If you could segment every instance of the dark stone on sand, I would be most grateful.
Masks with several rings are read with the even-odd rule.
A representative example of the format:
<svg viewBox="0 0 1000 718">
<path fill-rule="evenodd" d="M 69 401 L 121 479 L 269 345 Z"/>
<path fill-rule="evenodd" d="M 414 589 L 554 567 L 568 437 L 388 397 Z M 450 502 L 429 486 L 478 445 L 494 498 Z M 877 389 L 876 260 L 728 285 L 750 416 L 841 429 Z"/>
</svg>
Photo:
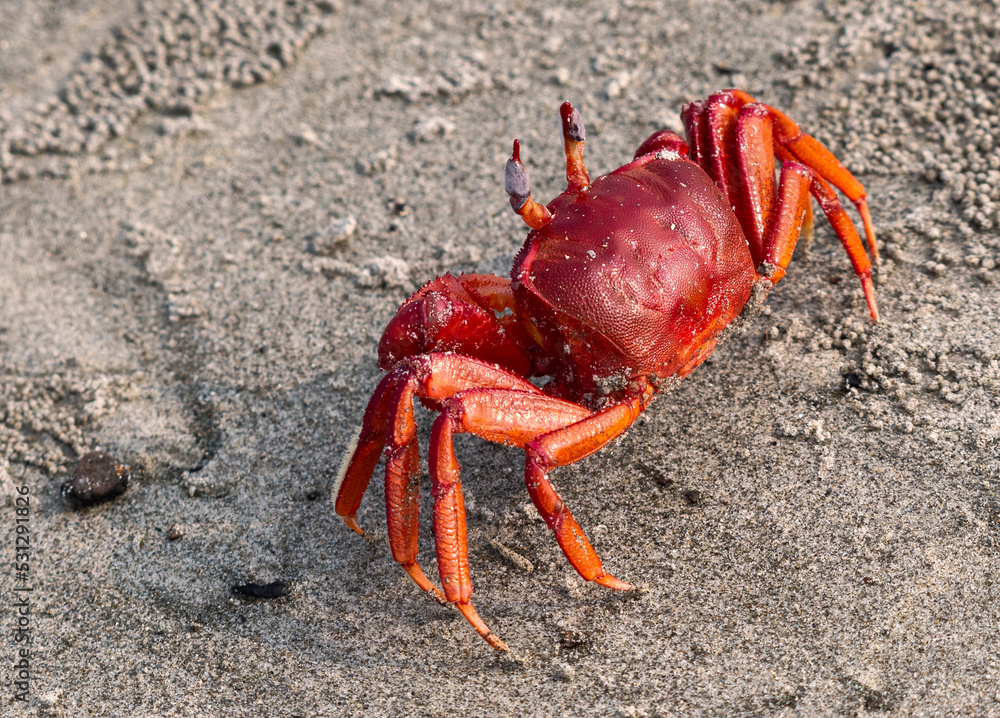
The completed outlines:
<svg viewBox="0 0 1000 718">
<path fill-rule="evenodd" d="M 286 582 L 278 580 L 271 583 L 261 585 L 261 584 L 250 583 L 233 586 L 232 591 L 235 593 L 254 598 L 263 598 L 268 599 L 281 597 L 286 593 L 288 586 Z"/>
<path fill-rule="evenodd" d="M 131 478 L 129 468 L 120 464 L 104 451 L 93 451 L 82 457 L 72 477 L 61 486 L 62 496 L 75 506 L 80 507 L 96 504 L 112 499 L 125 492 Z"/>
</svg>

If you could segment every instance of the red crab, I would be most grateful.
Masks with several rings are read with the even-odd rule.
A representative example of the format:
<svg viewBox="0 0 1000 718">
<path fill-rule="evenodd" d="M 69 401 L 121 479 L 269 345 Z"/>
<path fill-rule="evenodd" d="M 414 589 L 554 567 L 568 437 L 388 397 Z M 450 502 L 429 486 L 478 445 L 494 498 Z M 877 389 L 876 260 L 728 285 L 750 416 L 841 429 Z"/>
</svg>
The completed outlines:
<svg viewBox="0 0 1000 718">
<path fill-rule="evenodd" d="M 393 557 L 422 589 L 455 606 L 490 645 L 501 652 L 509 649 L 483 622 L 473 607 L 462 490 L 452 436 L 466 431 L 489 441 L 520 447 L 526 452 L 525 478 L 529 495 L 573 566 L 585 580 L 622 591 L 632 587 L 607 573 L 587 538 L 548 480 L 549 471 L 592 454 L 628 429 L 657 393 L 688 374 L 709 356 L 726 327 L 756 315 L 768 290 L 783 277 L 801 230 L 812 220 L 810 194 L 815 197 L 849 255 L 874 321 L 878 321 L 869 259 L 852 222 L 829 184 L 841 190 L 860 211 L 873 259 L 877 251 L 864 188 L 828 149 L 779 111 L 738 90 L 727 90 L 686 106 L 681 113 L 688 141 L 668 130 L 657 131 L 640 146 L 631 162 L 591 182 L 583 161 L 584 127 L 578 112 L 567 102 L 561 108 L 568 188 L 546 207 L 534 201 L 516 140 L 504 182 L 513 208 L 532 229 L 514 262 L 509 280 L 493 275 L 445 275 L 427 283 L 400 307 L 379 341 L 379 364 L 386 373 L 368 404 L 358 438 L 345 461 L 335 491 L 335 509 L 349 527 L 363 535 L 355 517 L 372 474 L 384 450 L 388 535 Z M 429 464 L 434 500 L 434 533 L 443 594 L 432 585 L 417 563 L 420 462 L 412 399 L 437 412 L 430 439 Z M 533 377 L 552 377 L 541 389 L 529 380 Z M 781 161 L 780 180 L 775 187 L 776 158 Z"/>
</svg>

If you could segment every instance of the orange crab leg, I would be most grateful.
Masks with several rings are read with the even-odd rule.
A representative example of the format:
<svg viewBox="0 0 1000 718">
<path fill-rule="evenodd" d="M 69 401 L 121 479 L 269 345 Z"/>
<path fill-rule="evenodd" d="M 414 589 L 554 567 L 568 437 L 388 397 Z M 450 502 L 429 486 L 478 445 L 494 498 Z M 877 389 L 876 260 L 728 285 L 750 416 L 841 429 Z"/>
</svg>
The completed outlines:
<svg viewBox="0 0 1000 718">
<path fill-rule="evenodd" d="M 799 126 L 789 117 L 775 108 L 761 103 L 760 107 L 764 108 L 772 118 L 775 141 L 798 160 L 813 169 L 824 179 L 828 181 L 845 194 L 855 205 L 861 216 L 872 259 L 877 262 L 879 255 L 873 226 L 868 208 L 865 188 L 828 148 L 813 137 L 803 132 Z M 756 103 L 755 99 L 748 94 L 739 90 L 731 89 L 726 91 L 743 104 Z"/>
<path fill-rule="evenodd" d="M 801 232 L 811 201 L 809 191 L 814 176 L 809 169 L 798 163 L 790 162 L 783 164 L 773 225 L 765 246 L 764 263 L 774 267 L 769 277 L 772 283 L 777 283 L 785 274 Z"/>
<path fill-rule="evenodd" d="M 707 126 L 705 110 L 705 103 L 701 101 L 696 101 L 684 106 L 681 113 L 682 119 L 684 125 L 687 142 L 689 146 L 691 160 L 707 171 L 708 163 L 708 145 Z"/>
<path fill-rule="evenodd" d="M 857 231 L 833 190 L 823 179 L 815 176 L 810 189 L 849 255 L 856 275 L 860 278 L 871 315 L 875 323 L 880 321 L 871 276 L 871 266 Z"/>
<path fill-rule="evenodd" d="M 349 460 L 345 458 L 333 491 L 336 513 L 342 517 L 347 525 L 358 534 L 364 537 L 365 533 L 357 523 L 356 514 L 375 468 L 386 443 L 386 418 L 395 378 L 392 374 L 384 376 L 372 396 L 365 413 L 362 425 L 349 451 Z"/>
<path fill-rule="evenodd" d="M 416 561 L 418 546 L 419 518 L 419 448 L 416 437 L 416 427 L 413 411 L 413 398 L 417 381 L 410 375 L 395 385 L 390 402 L 387 424 L 390 429 L 386 455 L 385 482 L 385 496 L 389 543 L 394 560 L 402 566 L 420 588 L 431 593 L 441 602 L 445 599 L 426 577 Z"/>
<path fill-rule="evenodd" d="M 459 475 L 459 466 L 454 453 L 452 438 L 452 419 L 443 412 L 436 421 L 432 430 L 430 453 L 430 469 L 433 482 L 435 543 L 440 576 L 445 596 L 449 602 L 453 603 L 480 635 L 497 651 L 508 651 L 506 644 L 488 628 L 479 616 L 471 602 L 472 589 L 471 574 L 468 559 L 466 520 L 464 502 Z"/>
<path fill-rule="evenodd" d="M 737 154 L 737 137 L 738 107 L 734 99 L 726 93 L 716 93 L 709 97 L 706 107 L 706 118 L 708 138 L 708 162 L 709 174 L 726 196 L 730 206 L 739 219 L 742 226 L 746 226 L 744 206 L 740 193 L 741 178 Z"/>
<path fill-rule="evenodd" d="M 759 263 L 763 260 L 771 234 L 772 215 L 776 199 L 774 184 L 775 170 L 775 160 L 773 148 L 772 126 L 767 112 L 758 105 L 749 105 L 741 111 L 737 120 L 737 134 L 736 143 L 741 177 L 742 203 L 746 213 L 747 222 L 744 226 L 754 262 Z"/>
<path fill-rule="evenodd" d="M 435 402 L 472 387 L 489 386 L 540 395 L 540 390 L 529 382 L 495 365 L 456 354 L 432 353 L 407 359 L 382 380 L 369 403 L 357 444 L 346 461 L 335 489 L 335 510 L 354 531 L 365 535 L 356 520 L 356 514 L 382 449 L 386 447 L 385 489 L 389 541 L 394 558 L 424 591 L 432 592 L 441 601 L 446 600 L 426 578 L 416 561 L 419 499 L 419 458 L 412 404 L 414 395 Z"/>
<path fill-rule="evenodd" d="M 577 424 L 555 431 L 530 443 L 527 448 L 526 474 L 525 478 L 529 493 L 535 506 L 554 534 L 568 560 L 583 578 L 617 590 L 630 590 L 632 586 L 605 572 L 595 551 L 576 521 L 547 478 L 547 473 L 552 467 L 568 465 L 593 453 L 621 434 L 633 423 L 643 408 L 641 404 L 634 402 L 611 407 Z"/>
</svg>

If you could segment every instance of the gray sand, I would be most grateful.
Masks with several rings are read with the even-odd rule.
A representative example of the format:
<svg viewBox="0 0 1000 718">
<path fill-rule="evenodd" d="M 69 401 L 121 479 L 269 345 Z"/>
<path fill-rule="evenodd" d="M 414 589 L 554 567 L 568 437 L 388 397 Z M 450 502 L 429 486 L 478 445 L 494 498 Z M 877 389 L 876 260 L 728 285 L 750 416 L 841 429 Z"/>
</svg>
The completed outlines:
<svg viewBox="0 0 1000 718">
<path fill-rule="evenodd" d="M 1000 715 L 1000 605 L 997 594 L 1000 469 L 1000 91 L 1000 7 L 995 0 L 908 0 L 605 2 L 541 9 L 542 3 L 376 2 L 101 0 L 90 2 L 0 2 L 0 483 L 11 501 L 3 505 L 3 715 L 443 715 Z M 506 272 L 526 233 L 502 191 L 503 164 L 517 136 L 538 197 L 546 201 L 563 188 L 557 106 L 570 98 L 588 122 L 588 166 L 595 175 L 621 165 L 651 130 L 679 126 L 681 104 L 736 85 L 783 109 L 835 150 L 866 185 L 886 258 L 876 283 L 884 324 L 872 327 L 847 258 L 825 221 L 749 330 L 731 339 L 610 448 L 552 476 L 610 571 L 641 589 L 625 597 L 580 581 L 528 501 L 519 452 L 463 437 L 457 442 L 464 473 L 476 607 L 517 656 L 501 660 L 452 609 L 431 603 L 390 559 L 378 478 L 358 514 L 374 541 L 352 534 L 333 513 L 328 488 L 379 374 L 374 351 L 383 327 L 408 292 L 443 271 Z M 114 502 L 76 512 L 58 491 L 82 454 L 97 447 L 132 465 L 134 484 Z M 30 585 L 31 679 L 27 702 L 14 701 L 15 619 L 13 589 Z M 25 583 L 13 571 L 16 489 L 30 490 L 31 567 Z M 232 585 L 288 581 L 289 594 L 272 600 L 235 596 Z M 420 561 L 435 579 L 433 547 L 425 508 Z"/>
</svg>

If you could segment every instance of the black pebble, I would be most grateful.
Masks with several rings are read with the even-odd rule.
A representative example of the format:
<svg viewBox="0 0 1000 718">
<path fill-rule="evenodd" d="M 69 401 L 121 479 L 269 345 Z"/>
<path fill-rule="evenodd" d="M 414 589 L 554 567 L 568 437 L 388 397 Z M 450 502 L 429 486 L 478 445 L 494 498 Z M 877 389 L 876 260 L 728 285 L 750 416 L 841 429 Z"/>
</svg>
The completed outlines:
<svg viewBox="0 0 1000 718">
<path fill-rule="evenodd" d="M 844 373 L 845 389 L 854 388 L 859 388 L 862 382 L 860 377 L 857 373 L 853 372 L 849 372 L 845 374 Z"/>
<path fill-rule="evenodd" d="M 232 592 L 255 598 L 278 598 L 285 594 L 288 586 L 286 582 L 282 581 L 275 581 L 271 583 L 262 585 L 253 583 L 233 586 Z"/>
<path fill-rule="evenodd" d="M 61 492 L 63 496 L 76 506 L 86 506 L 109 500 L 123 493 L 129 484 L 130 478 L 129 467 L 121 465 L 105 452 L 95 450 L 82 457 L 72 477 L 62 485 Z"/>
</svg>

